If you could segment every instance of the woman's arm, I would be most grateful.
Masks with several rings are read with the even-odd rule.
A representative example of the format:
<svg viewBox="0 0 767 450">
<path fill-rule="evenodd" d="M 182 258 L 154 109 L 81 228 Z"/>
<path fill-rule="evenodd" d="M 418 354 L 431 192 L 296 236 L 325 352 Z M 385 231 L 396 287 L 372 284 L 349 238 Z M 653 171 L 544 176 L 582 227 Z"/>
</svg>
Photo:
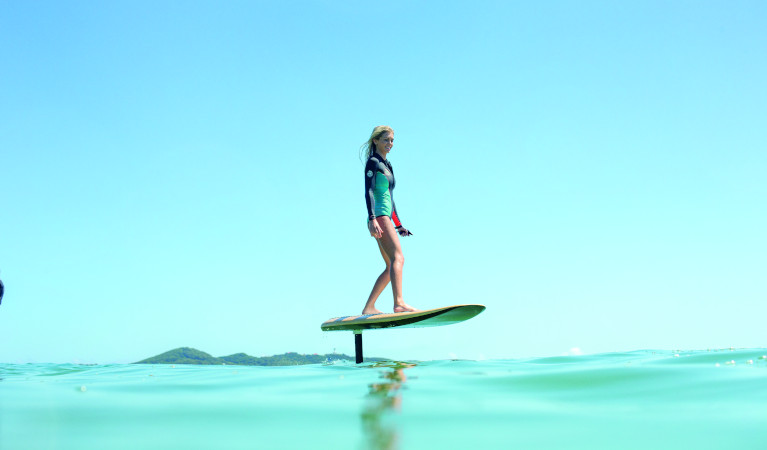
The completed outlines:
<svg viewBox="0 0 767 450">
<path fill-rule="evenodd" d="M 375 212 L 375 194 L 374 194 L 377 165 L 373 157 L 367 160 L 365 168 L 365 198 L 369 221 L 375 219 L 374 210 Z"/>
<path fill-rule="evenodd" d="M 390 195 L 392 206 L 392 219 L 395 225 L 396 231 L 402 236 L 409 236 L 413 234 L 410 231 L 403 227 L 400 220 L 396 210 L 396 207 L 393 196 L 393 192 L 390 191 Z"/>
<path fill-rule="evenodd" d="M 375 196 L 374 192 L 375 186 L 375 180 L 377 169 L 377 162 L 372 158 L 370 158 L 367 163 L 365 169 L 365 196 L 368 215 L 368 229 L 371 235 L 376 238 L 381 238 L 383 234 L 382 230 L 375 219 Z"/>
</svg>

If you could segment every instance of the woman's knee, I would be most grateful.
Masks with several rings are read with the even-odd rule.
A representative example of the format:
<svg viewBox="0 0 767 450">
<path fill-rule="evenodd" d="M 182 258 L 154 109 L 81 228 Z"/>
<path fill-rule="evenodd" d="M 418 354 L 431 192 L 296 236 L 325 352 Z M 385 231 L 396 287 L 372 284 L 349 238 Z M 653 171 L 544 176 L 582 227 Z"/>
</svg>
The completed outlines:
<svg viewBox="0 0 767 450">
<path fill-rule="evenodd" d="M 391 265 L 401 268 L 404 264 L 404 255 L 400 252 L 396 252 L 393 256 Z"/>
</svg>

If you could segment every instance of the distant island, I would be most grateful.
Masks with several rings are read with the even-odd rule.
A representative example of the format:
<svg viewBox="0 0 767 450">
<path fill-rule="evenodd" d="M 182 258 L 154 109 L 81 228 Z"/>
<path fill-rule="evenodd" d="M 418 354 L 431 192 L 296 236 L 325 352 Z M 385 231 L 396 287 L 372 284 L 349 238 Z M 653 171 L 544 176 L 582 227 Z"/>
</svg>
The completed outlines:
<svg viewBox="0 0 767 450">
<path fill-rule="evenodd" d="M 217 357 L 193 348 L 182 347 L 161 354 L 132 364 L 184 364 L 207 365 L 234 365 L 257 366 L 287 366 L 325 363 L 339 360 L 355 362 L 353 357 L 337 353 L 321 355 L 317 354 L 307 355 L 291 352 L 279 355 L 260 357 L 254 357 L 241 352 L 227 356 Z M 367 361 L 381 361 L 383 358 L 366 358 Z"/>
</svg>

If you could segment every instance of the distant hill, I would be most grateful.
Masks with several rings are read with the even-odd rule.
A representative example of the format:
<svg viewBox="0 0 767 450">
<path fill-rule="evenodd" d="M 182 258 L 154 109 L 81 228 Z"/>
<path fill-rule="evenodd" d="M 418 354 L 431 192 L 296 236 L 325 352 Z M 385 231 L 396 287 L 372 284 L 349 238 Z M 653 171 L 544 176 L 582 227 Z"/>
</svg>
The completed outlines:
<svg viewBox="0 0 767 450">
<path fill-rule="evenodd" d="M 210 365 L 218 365 L 225 364 L 224 360 L 214 357 L 207 353 L 188 347 L 181 347 L 138 362 L 135 364 L 187 364 Z"/>
<path fill-rule="evenodd" d="M 199 350 L 187 347 L 181 347 L 135 363 L 133 364 L 185 364 L 208 365 L 238 365 L 261 366 L 282 366 L 312 364 L 318 364 L 328 361 L 343 360 L 354 361 L 353 357 L 342 354 L 306 355 L 291 352 L 280 355 L 261 357 L 255 357 L 242 353 L 219 357 L 215 357 Z M 365 360 L 381 360 L 379 357 Z"/>
</svg>

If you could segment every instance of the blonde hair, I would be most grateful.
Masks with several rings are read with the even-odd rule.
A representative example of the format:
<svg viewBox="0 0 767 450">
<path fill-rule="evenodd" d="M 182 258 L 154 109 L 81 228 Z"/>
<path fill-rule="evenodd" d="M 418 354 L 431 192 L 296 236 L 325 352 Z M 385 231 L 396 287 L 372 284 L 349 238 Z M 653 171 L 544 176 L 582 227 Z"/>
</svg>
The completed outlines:
<svg viewBox="0 0 767 450">
<path fill-rule="evenodd" d="M 360 157 L 362 160 L 364 156 L 363 162 L 367 161 L 370 157 L 376 150 L 374 141 L 380 139 L 382 135 L 388 132 L 394 133 L 392 128 L 384 125 L 380 125 L 375 127 L 372 132 L 370 137 L 367 142 L 362 145 L 360 151 Z"/>
</svg>

